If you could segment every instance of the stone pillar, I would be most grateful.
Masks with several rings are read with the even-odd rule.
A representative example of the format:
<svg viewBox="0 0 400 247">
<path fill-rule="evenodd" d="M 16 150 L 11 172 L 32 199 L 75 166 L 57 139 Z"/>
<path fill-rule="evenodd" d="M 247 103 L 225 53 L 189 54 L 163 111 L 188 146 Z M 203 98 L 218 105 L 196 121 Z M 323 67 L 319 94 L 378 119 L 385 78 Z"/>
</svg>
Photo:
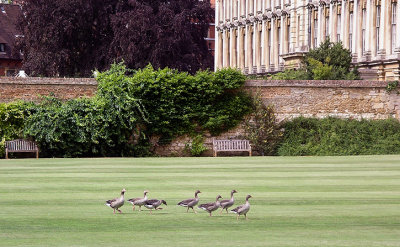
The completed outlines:
<svg viewBox="0 0 400 247">
<path fill-rule="evenodd" d="M 275 70 L 279 70 L 279 55 L 280 49 L 278 45 L 279 40 L 281 35 L 279 33 L 280 31 L 278 27 L 281 23 L 278 22 L 281 21 L 277 19 L 276 21 L 275 19 L 275 27 L 274 32 L 276 33 L 275 38 L 273 43 L 274 49 L 274 58 Z M 280 47 L 282 46 L 281 44 Z"/>
<path fill-rule="evenodd" d="M 236 44 L 237 38 L 237 29 L 233 28 L 231 30 L 231 46 L 230 59 L 231 57 L 230 65 L 232 68 L 236 68 L 237 66 L 237 42 Z"/>
<path fill-rule="evenodd" d="M 384 35 L 384 48 L 386 52 L 387 55 L 392 54 L 391 47 L 391 33 L 392 35 L 391 28 L 391 14 L 392 16 L 391 9 L 391 0 L 382 0 L 382 2 L 385 2 L 385 8 L 381 8 L 384 12 Z"/>
<path fill-rule="evenodd" d="M 387 8 L 387 0 L 381 0 L 381 15 L 380 20 L 379 39 L 379 46 L 378 55 L 379 59 L 384 59 L 386 54 L 386 46 L 385 37 L 386 21 L 385 12 L 385 8 Z M 384 72 L 380 73 L 383 74 L 383 73 Z"/>
<path fill-rule="evenodd" d="M 229 21 L 230 19 L 230 1 L 232 0 L 224 0 L 224 5 L 225 17 L 225 21 Z"/>
<path fill-rule="evenodd" d="M 371 44 L 373 40 L 372 29 L 373 31 L 373 19 L 372 12 L 373 14 L 372 8 L 375 7 L 371 2 L 372 1 L 367 1 L 366 6 L 366 18 L 365 22 L 366 24 L 365 45 L 366 49 L 364 53 L 365 60 L 368 61 L 371 59 L 371 51 L 372 49 Z"/>
<path fill-rule="evenodd" d="M 217 51 L 215 55 L 216 55 L 217 59 L 217 69 L 219 69 L 223 68 L 223 33 L 222 31 L 218 31 L 217 34 Z"/>
<path fill-rule="evenodd" d="M 233 0 L 233 5 L 232 18 L 236 20 L 237 20 L 239 15 L 238 14 L 238 0 Z"/>
<path fill-rule="evenodd" d="M 253 26 L 249 25 L 247 27 L 247 32 L 246 37 L 247 35 L 247 42 L 246 40 L 247 45 L 246 54 L 246 67 L 249 74 L 252 74 L 253 62 Z"/>
<path fill-rule="evenodd" d="M 318 33 L 313 35 L 317 35 L 317 48 L 320 45 L 323 40 L 322 38 L 323 34 L 323 27 L 324 29 L 323 22 L 324 17 L 323 14 L 323 9 L 320 5 L 318 8 Z"/>
<path fill-rule="evenodd" d="M 223 46 L 223 67 L 229 67 L 229 30 L 226 30 L 226 28 L 223 32 L 223 41 L 224 39 Z"/>
<path fill-rule="evenodd" d="M 248 0 L 248 15 L 253 14 L 254 16 L 254 1 L 256 0 Z"/>
<path fill-rule="evenodd" d="M 363 22 L 362 7 L 363 1 L 361 0 L 355 0 L 355 8 L 357 8 L 355 14 L 356 19 L 355 20 L 355 28 L 354 30 L 356 35 L 355 38 L 356 45 L 354 46 L 356 47 L 357 59 L 360 62 L 363 54 L 363 49 L 362 30 L 362 20 Z"/>
<path fill-rule="evenodd" d="M 371 6 L 371 8 L 369 16 L 371 20 L 370 27 L 370 34 L 369 36 L 370 40 L 370 44 L 371 56 L 375 58 L 377 54 L 377 48 L 376 46 L 377 42 L 376 23 L 377 20 L 376 15 L 377 15 L 376 10 L 376 6 L 375 1 L 372 1 Z M 368 2 L 370 2 L 369 0 Z"/>
<path fill-rule="evenodd" d="M 257 23 L 255 23 L 254 26 L 255 48 L 255 51 L 254 49 L 255 55 L 255 64 L 257 73 L 261 73 L 261 35 L 260 30 L 261 32 L 261 24 Z"/>
<path fill-rule="evenodd" d="M 341 34 L 344 48 L 349 49 L 349 24 L 350 20 L 349 5 L 348 1 L 343 1 L 342 4 L 342 27 Z"/>
<path fill-rule="evenodd" d="M 275 59 L 274 59 L 276 52 L 276 46 L 275 48 L 276 40 L 275 42 L 277 34 L 276 29 L 276 21 L 275 19 L 271 19 L 271 27 L 270 32 L 271 46 L 270 55 L 271 53 L 270 60 L 270 70 L 273 71 L 275 70 L 275 65 L 277 68 L 277 65 L 275 63 Z"/>
<path fill-rule="evenodd" d="M 244 40 L 244 36 L 245 28 L 241 27 L 239 27 L 238 30 L 239 33 L 238 38 L 238 44 L 239 48 L 238 57 L 238 64 L 240 69 L 244 72 L 245 64 L 245 53 Z"/>
<path fill-rule="evenodd" d="M 329 27 L 330 31 L 330 40 L 335 43 L 338 42 L 337 37 L 337 21 L 338 23 L 337 14 L 337 3 L 335 4 L 331 4 L 330 7 L 330 17 L 329 21 L 330 21 Z"/>
<path fill-rule="evenodd" d="M 353 62 L 357 62 L 355 61 L 354 61 L 357 57 L 358 56 L 360 47 L 358 47 L 359 41 L 359 37 L 358 33 L 359 29 L 358 24 L 359 20 L 361 17 L 358 12 L 359 8 L 359 3 L 358 5 L 359 0 L 354 0 L 353 19 L 353 34 L 352 42 L 351 47 L 352 45 L 352 50 Z"/>
<path fill-rule="evenodd" d="M 270 56 L 269 43 L 270 33 L 268 27 L 268 21 L 264 21 L 264 25 L 263 29 L 264 35 L 264 42 L 263 59 L 263 63 L 265 67 L 265 71 L 268 71 L 270 68 Z"/>
<path fill-rule="evenodd" d="M 240 2 L 240 16 L 245 16 L 246 14 L 246 0 L 239 0 Z"/>
<path fill-rule="evenodd" d="M 396 24 L 396 42 L 395 53 L 399 55 L 397 56 L 400 57 L 400 2 L 399 0 L 397 4 L 397 8 L 396 17 L 397 17 Z"/>
</svg>

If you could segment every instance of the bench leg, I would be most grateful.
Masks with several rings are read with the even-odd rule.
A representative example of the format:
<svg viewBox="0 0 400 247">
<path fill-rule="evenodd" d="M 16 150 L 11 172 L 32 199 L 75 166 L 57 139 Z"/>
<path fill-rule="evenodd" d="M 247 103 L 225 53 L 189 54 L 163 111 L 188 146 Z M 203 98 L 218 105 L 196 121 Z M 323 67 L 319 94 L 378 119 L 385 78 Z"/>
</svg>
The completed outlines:
<svg viewBox="0 0 400 247">
<path fill-rule="evenodd" d="M 6 148 L 6 157 L 4 158 L 8 159 L 8 150 Z"/>
<path fill-rule="evenodd" d="M 40 158 L 39 157 L 39 153 L 37 149 L 36 154 L 36 159 Z"/>
<path fill-rule="evenodd" d="M 252 154 L 252 151 L 250 149 L 249 151 L 249 155 L 251 158 Z"/>
</svg>

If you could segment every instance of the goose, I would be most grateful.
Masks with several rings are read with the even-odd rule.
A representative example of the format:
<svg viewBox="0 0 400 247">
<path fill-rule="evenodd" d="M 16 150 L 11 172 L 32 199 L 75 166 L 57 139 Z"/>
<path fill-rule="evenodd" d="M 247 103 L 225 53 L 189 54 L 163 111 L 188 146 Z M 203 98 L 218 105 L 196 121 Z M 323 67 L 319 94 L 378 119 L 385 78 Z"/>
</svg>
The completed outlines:
<svg viewBox="0 0 400 247">
<path fill-rule="evenodd" d="M 120 211 L 118 212 L 122 213 L 122 211 L 118 209 L 124 205 L 124 193 L 127 191 L 124 189 L 122 189 L 120 197 L 116 198 L 106 201 L 106 203 L 105 205 L 110 207 L 114 209 L 114 213 L 115 215 L 115 210 Z"/>
<path fill-rule="evenodd" d="M 231 198 L 228 200 L 222 200 L 220 203 L 222 209 L 221 210 L 220 214 L 222 214 L 223 210 L 225 209 L 228 214 L 228 208 L 232 206 L 234 203 L 234 199 L 233 194 L 238 192 L 236 190 L 232 190 L 231 193 Z"/>
<path fill-rule="evenodd" d="M 147 200 L 144 205 L 146 208 L 150 209 L 150 214 L 152 214 L 152 209 L 156 210 L 160 210 L 163 208 L 157 208 L 162 204 L 167 205 L 166 201 L 165 200 L 151 199 L 149 200 Z"/>
<path fill-rule="evenodd" d="M 239 216 L 243 214 L 245 217 L 247 221 L 247 214 L 250 209 L 250 205 L 248 201 L 249 198 L 253 198 L 252 197 L 251 195 L 247 195 L 246 199 L 246 203 L 235 208 L 236 209 L 231 210 L 231 212 L 233 212 L 237 214 L 237 221 L 239 217 Z"/>
<path fill-rule="evenodd" d="M 209 216 L 211 217 L 212 216 L 212 212 L 216 210 L 220 207 L 220 203 L 219 199 L 222 198 L 219 194 L 216 198 L 216 201 L 212 203 L 208 203 L 199 205 L 198 207 L 208 212 L 209 212 Z"/>
<path fill-rule="evenodd" d="M 147 196 L 148 191 L 145 190 L 144 193 L 144 197 L 142 198 L 133 198 L 128 200 L 128 202 L 130 202 L 133 206 L 133 212 L 135 209 L 135 205 L 139 206 L 139 211 L 141 211 L 141 206 L 143 206 L 148 199 Z"/>
<path fill-rule="evenodd" d="M 197 213 L 194 209 L 193 207 L 197 205 L 199 201 L 198 194 L 201 193 L 199 190 L 196 190 L 195 193 L 195 198 L 191 198 L 191 199 L 184 200 L 178 203 L 177 205 L 185 207 L 187 207 L 187 213 L 189 209 L 189 208 L 193 208 L 191 209 L 195 212 L 193 213 Z"/>
</svg>

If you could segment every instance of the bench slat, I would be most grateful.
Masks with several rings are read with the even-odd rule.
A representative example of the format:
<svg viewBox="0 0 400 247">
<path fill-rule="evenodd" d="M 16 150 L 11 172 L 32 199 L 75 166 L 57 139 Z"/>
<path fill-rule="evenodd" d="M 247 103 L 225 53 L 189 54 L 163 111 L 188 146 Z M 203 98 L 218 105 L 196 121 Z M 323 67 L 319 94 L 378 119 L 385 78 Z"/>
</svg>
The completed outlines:
<svg viewBox="0 0 400 247">
<path fill-rule="evenodd" d="M 217 152 L 224 151 L 248 151 L 250 156 L 251 156 L 251 146 L 249 140 L 217 140 L 213 139 L 213 144 L 214 156 L 217 156 Z"/>
</svg>

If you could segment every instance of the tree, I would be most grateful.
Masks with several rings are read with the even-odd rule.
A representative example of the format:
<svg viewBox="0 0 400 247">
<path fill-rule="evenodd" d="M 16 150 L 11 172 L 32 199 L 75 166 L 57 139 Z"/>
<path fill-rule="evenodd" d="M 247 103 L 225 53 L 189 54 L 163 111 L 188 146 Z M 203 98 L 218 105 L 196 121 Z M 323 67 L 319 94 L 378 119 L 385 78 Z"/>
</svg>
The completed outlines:
<svg viewBox="0 0 400 247">
<path fill-rule="evenodd" d="M 304 58 L 302 62 L 302 68 L 295 70 L 289 69 L 271 76 L 271 79 L 284 80 L 356 80 L 360 79 L 357 67 L 352 68 L 351 63 L 352 59 L 350 50 L 344 48 L 341 42 L 337 43 L 330 42 L 329 38 L 318 47 L 309 51 Z"/>
<path fill-rule="evenodd" d="M 152 63 L 156 68 L 169 67 L 193 73 L 200 69 L 210 68 L 212 64 L 212 57 L 209 51 L 205 39 L 209 24 L 214 16 L 209 2 L 205 1 L 191 0 L 62 0 L 55 1 L 39 0 L 26 0 L 22 5 L 24 16 L 20 18 L 19 27 L 24 35 L 19 41 L 18 49 L 24 52 L 24 69 L 30 74 L 36 76 L 89 76 L 94 69 L 105 70 L 109 68 L 110 64 L 124 60 L 128 67 L 133 69 L 145 67 L 148 63 Z"/>
<path fill-rule="evenodd" d="M 344 48 L 341 42 L 335 43 L 331 42 L 328 37 L 318 48 L 312 49 L 307 53 L 303 62 L 308 73 L 311 79 L 338 80 L 352 80 L 359 79 L 359 73 L 356 67 L 352 69 L 351 64 L 352 59 L 350 50 Z"/>
</svg>

